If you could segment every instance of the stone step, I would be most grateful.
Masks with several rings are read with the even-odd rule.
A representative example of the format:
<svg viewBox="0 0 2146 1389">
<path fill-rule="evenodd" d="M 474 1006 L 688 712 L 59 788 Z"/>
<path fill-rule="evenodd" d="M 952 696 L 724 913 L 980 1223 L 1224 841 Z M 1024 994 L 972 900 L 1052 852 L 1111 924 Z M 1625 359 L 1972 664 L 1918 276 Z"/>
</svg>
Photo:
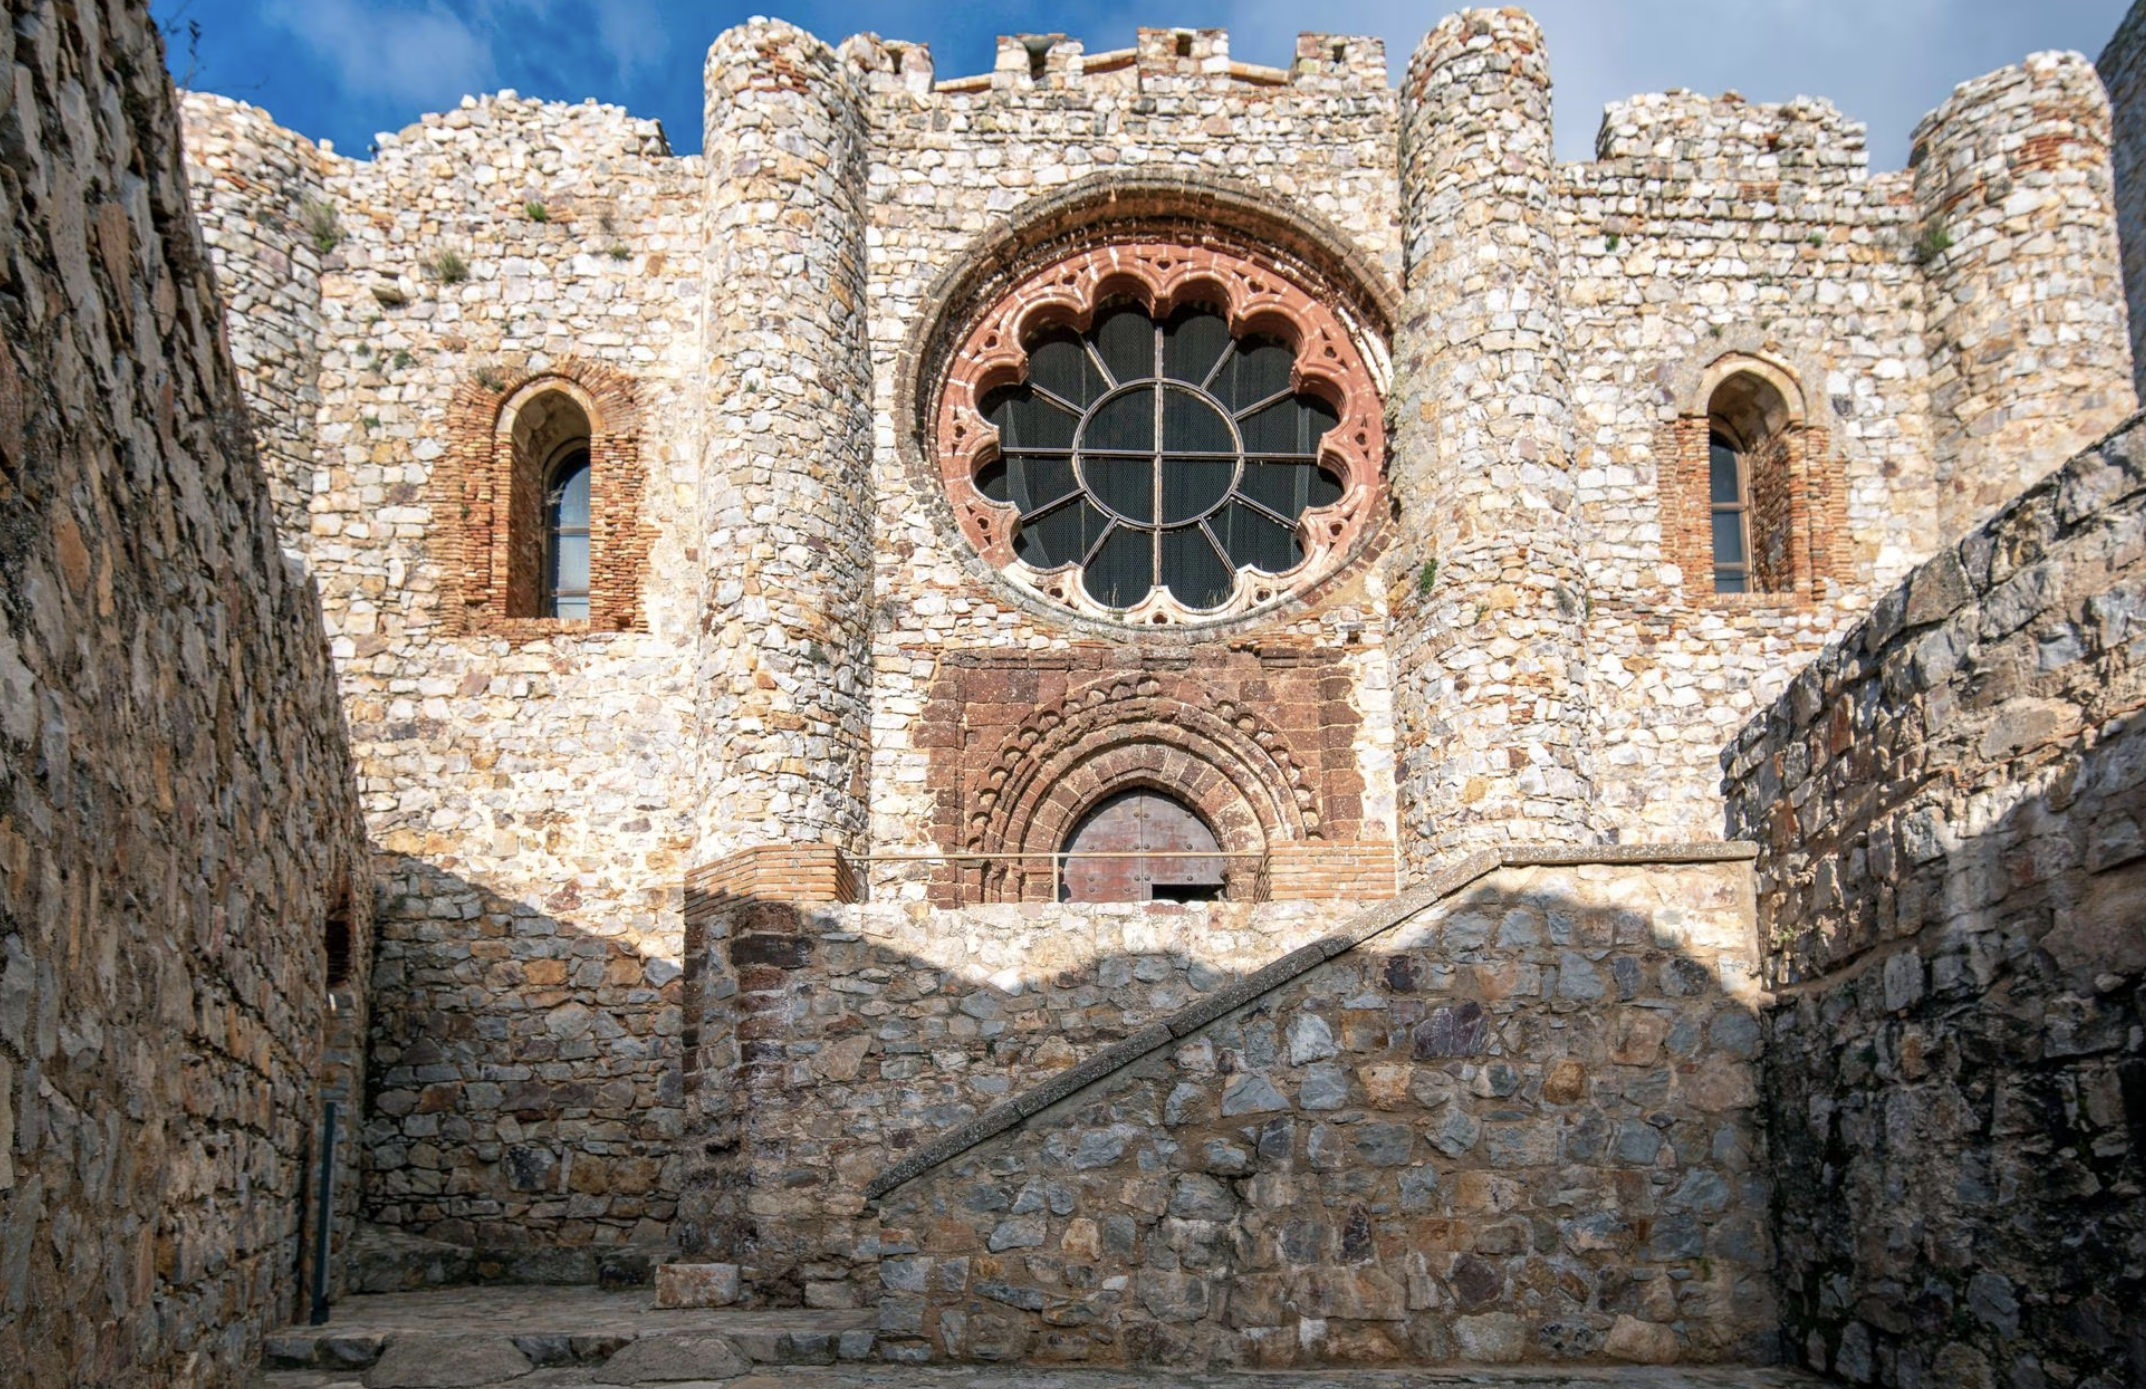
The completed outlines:
<svg viewBox="0 0 2146 1389">
<path fill-rule="evenodd" d="M 361 1373 L 367 1389 L 445 1389 L 492 1384 L 540 1369 L 580 1367 L 596 1382 L 639 1384 L 727 1378 L 757 1365 L 826 1366 L 869 1359 L 874 1347 L 872 1312 L 812 1309 L 656 1308 L 650 1289 L 616 1292 L 592 1288 L 475 1287 L 348 1297 L 336 1305 L 329 1325 L 289 1327 L 265 1339 L 264 1368 Z"/>
</svg>

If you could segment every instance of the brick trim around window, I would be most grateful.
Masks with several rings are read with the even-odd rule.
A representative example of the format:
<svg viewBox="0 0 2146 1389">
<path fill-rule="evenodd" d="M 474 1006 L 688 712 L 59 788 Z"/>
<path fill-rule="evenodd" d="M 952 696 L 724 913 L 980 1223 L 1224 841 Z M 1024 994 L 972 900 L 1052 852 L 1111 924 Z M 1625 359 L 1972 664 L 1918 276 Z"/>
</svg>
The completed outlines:
<svg viewBox="0 0 2146 1389">
<path fill-rule="evenodd" d="M 603 364 L 568 358 L 536 370 L 468 378 L 458 386 L 447 413 L 447 448 L 433 479 L 441 519 L 434 542 L 446 581 L 449 622 L 456 631 L 526 641 L 566 634 L 647 630 L 640 600 L 653 533 L 641 515 L 647 475 L 640 456 L 641 411 L 634 379 Z M 517 413 L 553 391 L 566 395 L 588 417 L 591 479 L 590 614 L 586 620 L 538 616 L 543 547 L 542 469 L 549 460 L 516 448 L 512 430 Z"/>
<path fill-rule="evenodd" d="M 1823 601 L 1828 583 L 1843 580 L 1848 562 L 1845 476 L 1826 429 L 1798 416 L 1759 440 L 1741 440 L 1747 451 L 1752 592 L 1720 595 L 1713 590 L 1713 571 L 1710 438 L 1715 429 L 1711 389 L 1690 411 L 1662 425 L 1657 434 L 1663 560 L 1681 569 L 1685 594 L 1695 604 L 1735 608 L 1774 607 Z"/>
</svg>

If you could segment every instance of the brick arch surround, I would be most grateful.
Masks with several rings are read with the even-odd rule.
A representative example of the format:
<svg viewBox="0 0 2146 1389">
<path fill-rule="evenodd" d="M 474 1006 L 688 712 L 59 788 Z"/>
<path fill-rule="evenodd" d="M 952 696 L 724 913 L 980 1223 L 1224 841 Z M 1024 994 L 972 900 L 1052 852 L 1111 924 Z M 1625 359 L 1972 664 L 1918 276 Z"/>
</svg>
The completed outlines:
<svg viewBox="0 0 2146 1389">
<path fill-rule="evenodd" d="M 1106 240 L 1047 265 L 1020 281 L 971 327 L 948 367 L 935 440 L 940 476 L 963 535 L 988 562 L 1022 587 L 1092 616 L 1118 617 L 1086 596 L 1076 576 L 1065 570 L 1034 571 L 1014 556 L 1015 507 L 983 497 L 973 481 L 980 466 L 998 455 L 997 435 L 982 415 L 983 403 L 995 389 L 1026 379 L 1026 341 L 1042 326 L 1087 330 L 1106 303 L 1129 298 L 1159 320 L 1183 305 L 1197 304 L 1221 310 L 1233 336 L 1268 335 L 1287 343 L 1294 355 L 1290 386 L 1334 406 L 1339 420 L 1320 442 L 1320 461 L 1341 481 L 1341 498 L 1304 514 L 1297 529 L 1305 556 L 1294 568 L 1268 577 L 1243 572 L 1219 616 L 1235 616 L 1258 609 L 1321 578 L 1357 546 L 1381 501 L 1385 446 L 1382 396 L 1372 368 L 1341 319 L 1317 294 L 1298 285 L 1272 258 L 1255 251 L 1154 236 Z M 1212 621 L 1158 590 L 1121 617 L 1136 625 Z"/>
<path fill-rule="evenodd" d="M 446 581 L 449 622 L 456 631 L 527 641 L 573 632 L 646 631 L 640 595 L 653 533 L 641 514 L 647 476 L 639 454 L 642 412 L 634 379 L 605 364 L 570 357 L 555 360 L 541 369 L 500 369 L 463 380 L 448 407 L 446 450 L 433 478 L 438 523 L 432 541 Z M 542 546 L 540 458 L 515 447 L 514 422 L 517 412 L 553 390 L 567 396 L 587 415 L 590 430 L 591 498 L 590 617 L 585 621 L 534 616 L 530 608 L 529 577 L 535 573 L 533 554 Z"/>
<path fill-rule="evenodd" d="M 966 569 L 1036 616 L 1110 640 L 1172 637 L 1189 623 L 1208 635 L 1257 624 L 1317 600 L 1366 564 L 1385 542 L 1383 396 L 1392 381 L 1390 341 L 1401 298 L 1387 271 L 1345 232 L 1270 190 L 1211 174 L 1175 170 L 1099 173 L 1073 182 L 979 233 L 933 282 L 895 364 L 895 440 L 919 509 L 942 527 Z M 974 420 L 964 441 L 941 432 L 968 412 L 959 400 L 1005 376 L 1008 342 L 1017 361 L 1019 334 L 986 347 L 992 318 L 1045 321 L 1080 322 L 1099 290 L 1148 304 L 1176 302 L 1195 281 L 1211 305 L 1224 308 L 1240 327 L 1254 320 L 1325 364 L 1306 373 L 1333 404 L 1349 396 L 1370 406 L 1353 421 L 1366 437 L 1351 442 L 1349 474 L 1364 490 L 1323 519 L 1322 555 L 1279 584 L 1247 585 L 1220 611 L 1194 616 L 1163 603 L 1138 606 L 1131 615 L 1090 611 L 1075 588 L 1059 595 L 1016 567 L 1001 567 L 1003 518 L 969 504 L 981 500 L 953 452 L 976 464 Z M 1057 304 L 1047 281 L 1069 267 L 1087 292 Z M 1168 249 L 1170 264 L 1136 265 L 1125 253 L 1133 248 Z M 1083 263 L 1097 252 L 1120 263 L 1107 268 Z"/>
<path fill-rule="evenodd" d="M 1046 854 L 1059 850 L 1083 814 L 1110 795 L 1143 786 L 1185 801 L 1206 821 L 1227 853 L 1259 855 L 1278 843 L 1317 839 L 1323 834 L 1314 781 L 1283 735 L 1254 711 L 1187 678 L 1130 673 L 1084 685 L 1034 712 L 1006 737 L 973 797 L 961 838 L 968 853 Z M 1047 900 L 1052 880 L 1048 859 L 1037 858 L 971 867 L 964 887 L 988 900 Z M 1230 897 L 1251 896 L 1259 865 L 1256 859 L 1233 860 L 1228 876 Z"/>
</svg>

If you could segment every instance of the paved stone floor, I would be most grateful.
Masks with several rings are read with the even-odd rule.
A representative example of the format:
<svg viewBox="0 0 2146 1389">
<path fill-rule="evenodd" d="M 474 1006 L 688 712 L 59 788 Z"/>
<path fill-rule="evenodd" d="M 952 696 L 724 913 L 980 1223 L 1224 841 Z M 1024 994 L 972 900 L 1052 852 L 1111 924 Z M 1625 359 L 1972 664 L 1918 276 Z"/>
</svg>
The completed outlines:
<svg viewBox="0 0 2146 1389">
<path fill-rule="evenodd" d="M 1485 1389 L 1780 1389 L 1822 1389 L 1824 1381 L 1796 1372 L 1768 1369 L 1701 1369 L 1621 1368 L 1577 1370 L 1546 1367 L 1210 1373 L 1150 1370 L 1128 1371 L 1034 1368 L 931 1368 L 871 1366 L 825 1368 L 788 1366 L 763 1368 L 725 1380 L 655 1381 L 676 1389 L 896 1389 L 1406 1389 L 1475 1386 Z M 601 1370 L 539 1369 L 514 1379 L 489 1382 L 514 1389 L 594 1389 L 620 1382 L 599 1377 Z M 263 1389 L 349 1389 L 371 1383 L 357 1372 L 279 1371 L 262 1376 Z"/>
<path fill-rule="evenodd" d="M 726 1389 L 1415 1389 L 1419 1386 L 1482 1386 L 1487 1389 L 1812 1389 L 1820 1382 L 1797 1372 L 1768 1369 L 1419 1368 L 1386 1370 L 1215 1373 L 1041 1368 L 892 1366 L 873 1362 L 872 1312 L 809 1310 L 655 1310 L 649 1291 L 605 1292 L 589 1288 L 488 1287 L 351 1297 L 338 1304 L 327 1327 L 295 1326 L 268 1338 L 260 1389 L 577 1389 L 581 1386 L 661 1384 L 683 1389 L 720 1384 Z"/>
</svg>

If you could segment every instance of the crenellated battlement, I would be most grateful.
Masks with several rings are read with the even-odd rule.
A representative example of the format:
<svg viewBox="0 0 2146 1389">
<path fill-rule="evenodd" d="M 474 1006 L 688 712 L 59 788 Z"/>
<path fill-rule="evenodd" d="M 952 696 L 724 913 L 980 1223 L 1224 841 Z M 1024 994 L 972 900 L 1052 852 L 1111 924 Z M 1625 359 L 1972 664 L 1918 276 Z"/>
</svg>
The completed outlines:
<svg viewBox="0 0 2146 1389">
<path fill-rule="evenodd" d="M 1082 41 L 1059 33 L 1001 35 L 991 72 L 939 79 L 927 46 L 860 35 L 843 45 L 845 53 L 870 78 L 873 91 L 900 89 L 918 97 L 982 94 L 1194 92 L 1248 95 L 1287 89 L 1335 93 L 1386 92 L 1389 88 L 1384 41 L 1376 37 L 1301 32 L 1289 67 L 1279 67 L 1235 61 L 1226 29 L 1140 28 L 1134 46 L 1090 52 Z"/>
<path fill-rule="evenodd" d="M 1800 97 L 1785 103 L 1752 103 L 1733 91 L 1712 97 L 1681 88 L 1665 92 L 1641 94 L 1606 105 L 1596 139 L 1596 159 L 1606 162 L 1640 162 L 1661 166 L 1683 166 L 1690 174 L 1702 177 L 1730 172 L 1763 178 L 1787 174 L 1819 182 L 1868 176 L 1868 155 L 1865 124 L 1848 118 L 1827 100 Z"/>
<path fill-rule="evenodd" d="M 623 107 L 589 99 L 576 103 L 548 101 L 505 90 L 481 96 L 465 96 L 454 110 L 426 114 L 403 130 L 376 135 L 373 159 L 387 165 L 426 159 L 472 138 L 462 132 L 475 132 L 474 141 L 507 158 L 535 158 L 553 166 L 566 164 L 593 165 L 620 158 L 664 158 L 673 153 L 660 121 L 633 116 Z"/>
</svg>

